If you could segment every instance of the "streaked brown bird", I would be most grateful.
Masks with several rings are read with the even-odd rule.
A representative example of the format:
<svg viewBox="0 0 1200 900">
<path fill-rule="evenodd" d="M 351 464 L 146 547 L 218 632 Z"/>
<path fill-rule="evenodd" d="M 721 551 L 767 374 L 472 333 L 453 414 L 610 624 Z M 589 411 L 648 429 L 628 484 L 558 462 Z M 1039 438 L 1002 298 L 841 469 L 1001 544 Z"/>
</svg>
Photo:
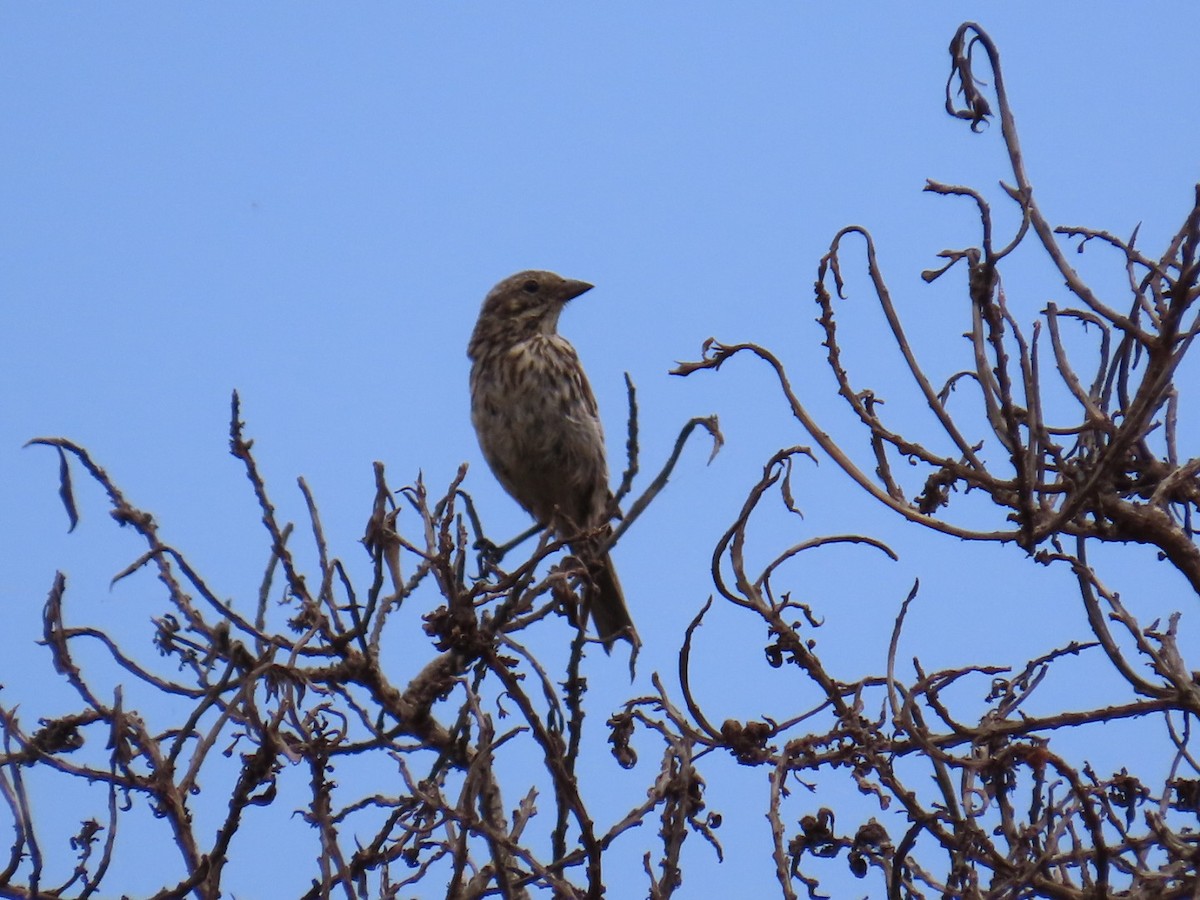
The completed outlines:
<svg viewBox="0 0 1200 900">
<path fill-rule="evenodd" d="M 594 395 L 573 346 L 557 332 L 558 319 L 566 303 L 591 289 L 593 285 L 544 271 L 522 271 L 498 283 L 487 295 L 468 346 L 473 423 L 484 457 L 506 491 L 541 524 L 566 541 L 587 570 L 582 627 L 589 612 L 607 652 L 618 637 L 628 640 L 635 648 L 640 644 L 609 554 L 600 550 L 613 511 L 602 428 Z"/>
</svg>

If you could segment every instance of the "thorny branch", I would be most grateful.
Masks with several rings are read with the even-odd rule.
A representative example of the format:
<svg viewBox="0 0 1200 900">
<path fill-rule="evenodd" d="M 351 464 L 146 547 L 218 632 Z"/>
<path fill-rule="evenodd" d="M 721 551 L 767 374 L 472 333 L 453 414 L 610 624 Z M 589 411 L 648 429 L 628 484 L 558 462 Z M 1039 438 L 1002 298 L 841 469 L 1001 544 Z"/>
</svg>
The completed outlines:
<svg viewBox="0 0 1200 900">
<path fill-rule="evenodd" d="M 848 442 L 830 435 L 801 401 L 779 356 L 756 344 L 705 343 L 700 361 L 679 364 L 676 375 L 719 368 L 736 355 L 751 354 L 769 365 L 798 424 L 857 486 L 908 521 L 959 539 L 1016 544 L 1040 564 L 1068 566 L 1078 582 L 1087 637 L 1042 654 L 1014 675 L 1008 667 L 978 666 L 929 673 L 914 659 L 915 680 L 904 682 L 896 665 L 904 619 L 917 589 L 900 608 L 885 677 L 843 682 L 825 667 L 808 636 L 820 623 L 802 603 L 764 591 L 776 562 L 757 575 L 748 570 L 744 550 L 746 524 L 768 490 L 779 483 L 791 505 L 786 478 L 795 449 L 776 454 L 713 559 L 713 577 L 720 595 L 764 620 L 771 665 L 800 667 L 825 698 L 796 729 L 769 721 L 725 724 L 716 736 L 683 681 L 688 713 L 657 719 L 768 774 L 775 867 L 785 897 L 821 894 L 811 861 L 845 853 L 856 876 L 877 867 L 891 897 L 1145 897 L 1196 897 L 1198 766 L 1186 736 L 1200 710 L 1200 686 L 1179 645 L 1179 613 L 1164 626 L 1143 624 L 1094 568 L 1095 547 L 1116 543 L 1149 545 L 1200 595 L 1200 557 L 1193 524 L 1200 500 L 1200 459 L 1182 452 L 1177 424 L 1181 365 L 1200 327 L 1200 184 L 1180 228 L 1157 258 L 1105 230 L 1051 226 L 1028 177 L 996 46 L 982 28 L 967 22 L 953 37 L 946 110 L 978 130 L 997 117 L 1014 184 L 1000 184 L 1021 218 L 1013 234 L 1000 247 L 989 201 L 975 189 L 929 181 L 926 191 L 973 202 L 981 223 L 978 246 L 941 251 L 944 264 L 923 274 L 929 283 L 958 268 L 966 274 L 968 363 L 941 386 L 920 361 L 876 257 L 874 238 L 860 225 L 839 230 L 818 267 L 815 291 L 827 363 L 839 393 L 865 435 L 866 467 Z M 864 241 L 868 280 L 908 374 L 937 426 L 915 433 L 884 418 L 883 394 L 855 383 L 845 362 L 836 302 L 847 297 L 846 242 L 852 236 Z M 1056 733 L 1125 720 L 1144 720 L 1146 734 L 1171 734 L 1175 750 L 1169 776 L 1153 786 L 1125 770 L 1106 778 L 1054 751 Z M 805 814 L 789 841 L 783 809 L 791 782 L 840 769 L 851 772 L 858 789 L 877 797 L 881 812 L 898 807 L 911 825 L 894 846 L 885 819 L 866 821 L 854 834 L 838 831 L 833 809 Z M 1031 716 L 1021 708 L 1065 658 L 1099 650 L 1136 699 L 1097 708 L 1067 708 L 1056 714 Z M 1034 243 L 1062 277 L 1067 299 L 1047 303 L 1028 336 L 1005 292 L 1001 266 L 1019 245 Z M 1069 264 L 1062 238 L 1101 244 L 1118 254 L 1129 296 L 1117 309 Z M 981 679 L 989 686 L 983 713 L 957 714 L 947 700 Z M 979 402 L 949 401 L 961 383 L 971 383 Z M 991 516 L 958 500 L 968 494 L 987 498 Z M 1047 340 L 1060 386 L 1040 361 Z M 986 96 L 979 64 L 985 64 L 995 99 Z"/>
<path fill-rule="evenodd" d="M 309 773 L 310 802 L 302 814 L 319 842 L 309 896 L 389 897 L 444 872 L 452 895 L 522 897 L 540 886 L 562 897 L 600 897 L 604 892 L 603 850 L 659 813 L 667 817 L 696 803 L 696 778 L 687 765 L 668 784 L 651 775 L 650 802 L 638 802 L 615 824 L 599 827 L 585 805 L 576 774 L 587 686 L 579 667 L 587 643 L 578 635 L 561 687 L 516 637 L 549 616 L 575 621 L 571 571 L 545 565 L 563 546 L 545 534 L 527 559 L 508 569 L 485 553 L 480 574 L 468 576 L 473 548 L 489 544 L 464 483 L 464 466 L 441 497 L 431 497 L 422 481 L 394 492 L 376 463 L 376 492 L 364 542 L 371 555 L 373 578 L 363 594 L 354 587 L 348 568 L 331 552 L 313 495 L 300 479 L 316 561 L 316 577 L 308 577 L 293 546 L 294 526 L 280 520 L 241 420 L 240 398 L 233 394 L 229 445 L 250 483 L 270 545 L 265 573 L 248 609 L 220 598 L 180 551 L 164 542 L 154 517 L 136 507 L 82 446 L 58 437 L 30 442 L 55 448 L 60 458 L 60 492 L 73 529 L 80 519 L 70 472 L 75 462 L 106 491 L 116 522 L 133 528 L 148 548 L 113 580 L 129 579 L 148 567 L 165 588 L 169 609 L 156 619 L 155 648 L 180 674 L 167 675 L 103 628 L 68 626 L 66 577 L 58 574 L 46 603 L 44 639 L 55 669 L 74 690 L 81 705 L 77 713 L 41 720 L 39 730 L 27 734 L 16 709 L 1 708 L 0 795 L 17 831 L 11 855 L 0 875 L 0 896 L 44 896 L 48 864 L 24 770 L 39 766 L 66 778 L 109 786 L 109 812 L 104 822 L 88 820 L 76 840 L 79 863 L 58 891 L 88 896 L 98 890 L 112 860 L 117 830 L 139 806 L 166 824 L 179 854 L 177 881 L 164 885 L 158 897 L 221 897 L 224 869 L 247 816 L 281 802 L 280 782 L 297 766 Z M 103 699 L 77 648 L 85 641 L 98 642 L 135 686 L 172 699 L 183 718 L 159 732 L 147 724 L 162 711 L 144 714 L 125 707 L 121 690 L 114 701 Z M 668 461 L 624 517 L 624 531 L 665 485 L 692 430 L 700 423 L 719 441 L 715 419 L 687 423 Z M 355 797 L 340 789 L 336 773 L 383 762 L 393 792 Z M 541 782 L 532 774 L 515 809 L 506 808 L 515 786 L 501 779 L 497 766 L 528 758 L 532 745 L 544 761 Z M 413 659 L 415 634 L 424 631 L 426 660 L 406 684 L 393 683 L 386 662 L 398 641 Z M 223 778 L 228 784 L 228 810 L 214 836 L 197 826 L 196 798 L 210 798 Z M 664 859 L 676 860 L 683 835 L 674 827 L 662 834 Z M 549 786 L 552 827 L 539 828 L 539 792 Z M 636 432 L 631 426 L 629 490 L 636 472 Z M 441 602 L 414 622 L 430 592 Z M 674 884 L 657 882 L 660 896 L 669 895 Z M 674 772 L 686 755 L 663 763 Z"/>
</svg>

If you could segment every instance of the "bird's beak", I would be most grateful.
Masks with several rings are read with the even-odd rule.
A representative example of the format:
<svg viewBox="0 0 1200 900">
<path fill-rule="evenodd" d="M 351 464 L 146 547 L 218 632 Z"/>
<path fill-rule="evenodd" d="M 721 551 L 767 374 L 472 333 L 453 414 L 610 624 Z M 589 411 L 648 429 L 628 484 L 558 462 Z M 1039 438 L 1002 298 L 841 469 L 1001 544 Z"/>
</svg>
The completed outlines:
<svg viewBox="0 0 1200 900">
<path fill-rule="evenodd" d="M 584 281 L 572 280 L 567 279 L 563 286 L 563 295 L 564 301 L 568 301 L 592 289 L 593 285 Z"/>
</svg>

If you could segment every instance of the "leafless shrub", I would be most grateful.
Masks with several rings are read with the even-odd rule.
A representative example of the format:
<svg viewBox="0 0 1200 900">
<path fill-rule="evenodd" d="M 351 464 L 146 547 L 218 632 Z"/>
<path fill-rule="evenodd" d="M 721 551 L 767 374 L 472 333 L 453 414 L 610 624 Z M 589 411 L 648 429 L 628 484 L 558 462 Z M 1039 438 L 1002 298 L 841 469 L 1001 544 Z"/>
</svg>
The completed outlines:
<svg viewBox="0 0 1200 900">
<path fill-rule="evenodd" d="M 965 368 L 940 386 L 932 382 L 909 343 L 867 230 L 856 225 L 839 231 L 817 269 L 816 294 L 828 363 L 842 397 L 864 430 L 871 474 L 824 431 L 798 398 L 779 359 L 761 345 L 706 343 L 702 360 L 678 367 L 680 376 L 719 367 L 741 353 L 758 357 L 773 370 L 796 421 L 858 486 L 908 521 L 959 539 L 1016 544 L 1039 563 L 1070 566 L 1091 633 L 1028 662 L 1019 673 L 985 664 L 928 673 L 913 659 L 916 681 L 904 684 L 896 673 L 898 640 L 913 593 L 900 609 L 885 674 L 841 682 L 811 650 L 803 632 L 817 624 L 802 604 L 776 593 L 769 579 L 778 562 L 806 547 L 791 548 L 757 576 L 746 570 L 742 551 L 747 523 L 763 493 L 778 483 L 786 490 L 795 448 L 777 454 L 713 558 L 713 576 L 721 596 L 763 618 L 773 639 L 766 652 L 774 665 L 798 665 L 825 693 L 823 706 L 788 722 L 728 722 L 715 731 L 693 707 L 674 726 L 769 771 L 776 801 L 806 772 L 843 770 L 884 809 L 898 805 L 910 824 L 896 839 L 875 819 L 840 833 L 831 810 L 819 808 L 789 827 L 777 801 L 770 809 L 778 877 L 784 897 L 795 896 L 797 881 L 815 898 L 819 883 L 804 872 L 807 858 L 845 853 L 856 875 L 877 867 L 890 896 L 1015 897 L 1196 896 L 1196 762 L 1190 743 L 1200 692 L 1177 640 L 1178 613 L 1165 623 L 1140 623 L 1089 560 L 1089 548 L 1112 542 L 1150 545 L 1200 593 L 1200 560 L 1194 529 L 1200 458 L 1182 459 L 1177 446 L 1178 370 L 1200 328 L 1200 186 L 1183 224 L 1157 258 L 1104 230 L 1050 226 L 1026 173 L 996 46 L 978 26 L 967 23 L 955 34 L 945 108 L 977 130 L 998 116 L 1013 180 L 1001 186 L 1022 217 L 1014 235 L 997 237 L 988 200 L 973 188 L 929 182 L 926 190 L 973 201 L 982 227 L 979 246 L 941 252 L 946 264 L 924 274 L 926 282 L 966 270 L 971 356 Z M 877 392 L 854 385 L 841 359 L 835 299 L 845 297 L 844 258 L 847 237 L 865 242 L 867 277 L 910 374 L 942 432 L 907 436 L 884 420 Z M 1106 776 L 1056 753 L 1056 733 L 1126 719 L 1162 723 L 1170 736 L 1168 776 L 1154 785 L 1125 770 Z M 1098 647 L 1132 690 L 1129 702 L 1029 716 L 1021 707 L 1058 661 Z M 1006 302 L 1001 266 L 1018 246 L 1033 241 L 1059 272 L 1074 302 L 1047 305 L 1028 336 Z M 1115 251 L 1128 280 L 1129 299 L 1118 308 L 1106 303 L 1073 269 L 1059 238 L 1104 244 Z M 955 519 L 955 498 L 970 492 L 984 494 L 999 514 L 990 528 Z M 973 683 L 989 704 L 983 716 L 963 717 L 946 700 L 951 687 Z M 969 413 L 951 413 L 947 399 L 958 382 L 972 382 L 980 400 Z M 1065 420 L 1049 413 L 1048 393 L 1063 386 L 1074 402 Z M 995 113 L 976 70 L 984 61 L 995 89 Z M 1048 340 L 1056 374 L 1041 364 Z M 1070 343 L 1063 333 L 1072 326 L 1085 332 Z M 895 473 L 919 472 L 913 484 Z"/>
<path fill-rule="evenodd" d="M 44 638 L 56 670 L 76 690 L 80 712 L 43 721 L 30 733 L 12 708 L 2 710 L 6 751 L 0 759 L 0 786 L 18 834 L 0 884 L 2 896 L 93 895 L 108 870 L 123 812 L 145 803 L 170 830 L 185 876 L 161 889 L 159 897 L 220 897 L 224 864 L 248 809 L 277 802 L 277 776 L 284 766 L 303 766 L 312 773 L 305 820 L 319 834 L 320 850 L 309 896 L 401 896 L 437 871 L 451 896 L 525 896 L 530 886 L 550 888 L 556 896 L 599 896 L 603 891 L 601 855 L 616 838 L 658 811 L 673 824 L 663 832 L 664 858 L 676 861 L 684 829 L 696 826 L 685 747 L 663 762 L 671 778 L 652 775 L 645 798 L 612 824 L 596 824 L 582 800 L 576 775 L 587 687 L 578 670 L 586 640 L 577 636 L 561 683 L 519 642 L 520 632 L 550 615 L 573 615 L 572 567 L 538 567 L 563 545 L 543 536 L 529 559 L 504 569 L 462 486 L 465 466 L 441 497 L 431 498 L 422 482 L 393 493 L 376 463 L 377 490 L 364 542 L 375 560 L 373 583 L 360 593 L 341 561 L 330 555 L 314 499 L 301 478 L 318 562 L 317 579 L 308 578 L 294 556 L 292 526 L 279 523 L 233 396 L 230 450 L 244 465 L 270 539 L 269 561 L 257 599 L 245 608 L 220 600 L 180 551 L 162 541 L 152 515 L 134 507 L 84 448 L 64 439 L 37 439 L 60 453 L 61 493 L 73 528 L 78 519 L 70 469 L 75 462 L 106 490 L 115 520 L 136 530 L 147 550 L 115 577 L 116 582 L 150 566 L 164 586 L 170 608 L 157 619 L 156 649 L 183 677 L 164 675 L 99 628 L 71 627 L 65 618 L 66 579 L 57 574 L 46 605 Z M 34 807 L 22 774 L 32 765 L 53 769 L 63 778 L 107 785 L 110 801 L 107 822 L 86 821 L 72 845 L 80 859 L 68 881 L 48 886 Z M 152 733 L 137 712 L 99 696 L 74 651 L 80 639 L 98 640 L 135 683 L 180 701 L 178 722 Z M 416 626 L 401 608 L 427 582 L 443 602 L 422 620 L 430 657 L 407 684 L 394 684 L 380 659 L 387 640 Z M 194 803 L 220 802 L 200 790 L 235 752 L 239 760 L 224 822 L 211 837 L 197 827 Z M 340 799 L 337 775 L 368 758 L 384 761 L 401 790 Z M 547 813 L 533 778 L 518 798 L 496 775 L 497 758 L 504 754 L 542 761 L 539 771 L 553 790 Z M 629 512 L 627 526 L 664 485 L 690 432 L 701 425 L 719 441 L 714 420 L 697 420 L 686 425 L 667 465 Z M 110 751 L 102 763 L 72 760 L 89 739 Z M 408 538 L 396 528 L 401 506 L 416 514 L 415 534 Z M 288 618 L 277 626 L 273 603 L 281 594 Z M 552 820 L 544 829 L 529 826 L 538 815 Z M 636 457 L 636 427 L 631 425 L 630 458 Z M 373 836 L 348 845 L 343 833 Z M 405 557 L 415 565 L 405 578 Z"/>
</svg>

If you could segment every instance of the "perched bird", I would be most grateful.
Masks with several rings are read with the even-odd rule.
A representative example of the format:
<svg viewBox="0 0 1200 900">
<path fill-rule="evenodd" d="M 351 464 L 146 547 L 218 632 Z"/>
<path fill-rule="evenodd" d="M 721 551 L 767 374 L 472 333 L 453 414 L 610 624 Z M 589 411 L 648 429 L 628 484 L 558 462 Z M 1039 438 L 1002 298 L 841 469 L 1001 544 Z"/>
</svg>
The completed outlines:
<svg viewBox="0 0 1200 900">
<path fill-rule="evenodd" d="M 600 550 L 613 512 L 603 433 L 595 398 L 573 346 L 556 332 L 559 316 L 567 302 L 591 289 L 592 285 L 543 271 L 523 271 L 500 282 L 486 295 L 469 346 L 472 419 L 483 455 L 505 490 L 541 524 L 566 541 L 587 570 L 582 627 L 589 612 L 607 652 L 617 638 L 625 638 L 636 649 L 640 644 L 609 554 Z"/>
</svg>

